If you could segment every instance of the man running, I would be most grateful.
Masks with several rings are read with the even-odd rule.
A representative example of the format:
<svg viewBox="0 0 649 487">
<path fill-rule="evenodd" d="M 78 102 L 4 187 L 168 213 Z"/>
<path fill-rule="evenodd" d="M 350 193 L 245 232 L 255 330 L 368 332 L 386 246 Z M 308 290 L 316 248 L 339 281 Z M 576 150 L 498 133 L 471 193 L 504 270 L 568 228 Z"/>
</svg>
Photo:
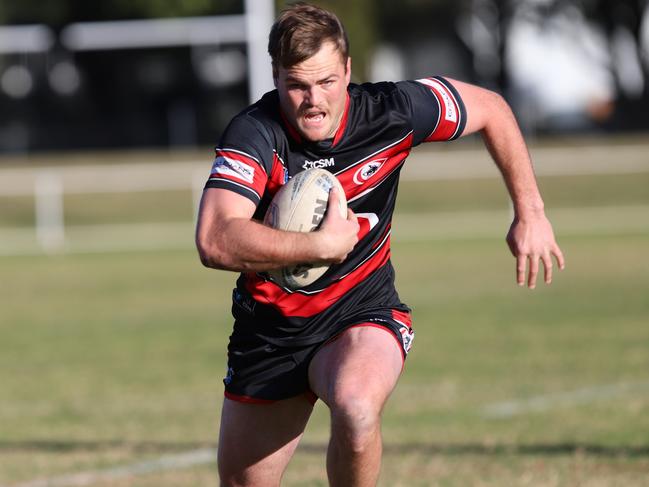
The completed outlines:
<svg viewBox="0 0 649 487">
<path fill-rule="evenodd" d="M 233 296 L 234 327 L 230 339 L 218 455 L 220 478 L 224 486 L 277 486 L 303 432 L 317 397 L 331 409 L 331 437 L 327 454 L 327 473 L 332 486 L 374 486 L 378 480 L 382 448 L 380 430 L 381 412 L 400 375 L 413 338 L 409 308 L 401 302 L 394 286 L 394 271 L 390 261 L 390 231 L 400 171 L 411 149 L 424 142 L 453 140 L 478 131 L 502 173 L 516 213 L 507 240 L 516 261 L 516 282 L 534 288 L 542 262 L 546 284 L 552 280 L 552 258 L 563 268 L 563 258 L 544 210 L 525 143 L 508 104 L 496 93 L 439 75 L 411 81 L 350 85 L 351 67 L 348 42 L 343 26 L 333 13 L 301 2 L 283 10 L 270 31 L 269 46 L 276 89 L 232 119 L 216 148 L 216 158 L 202 198 L 196 240 L 204 266 L 241 272 Z M 345 219 L 337 211 L 328 211 L 319 229 L 311 233 L 283 232 L 260 224 L 271 198 L 286 181 L 299 172 L 315 166 L 333 172 L 342 183 L 350 210 Z M 265 271 L 306 262 L 333 264 L 321 278 L 303 289 L 289 290 L 275 283 Z M 328 205 L 335 205 L 342 195 L 332 192 Z"/>
</svg>

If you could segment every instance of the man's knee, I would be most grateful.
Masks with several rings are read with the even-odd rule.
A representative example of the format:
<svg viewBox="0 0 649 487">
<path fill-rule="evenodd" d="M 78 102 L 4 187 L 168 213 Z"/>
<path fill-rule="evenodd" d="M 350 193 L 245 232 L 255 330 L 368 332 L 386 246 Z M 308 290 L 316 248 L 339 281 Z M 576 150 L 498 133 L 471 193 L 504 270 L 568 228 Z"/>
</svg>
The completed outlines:
<svg viewBox="0 0 649 487">
<path fill-rule="evenodd" d="M 226 470 L 222 470 L 220 466 L 219 468 L 220 487 L 246 487 L 252 485 L 248 483 L 244 480 L 237 476 L 232 474 Z"/>
<path fill-rule="evenodd" d="M 381 412 L 381 406 L 374 401 L 360 395 L 351 395 L 345 398 L 336 401 L 330 405 L 331 412 L 332 430 L 334 440 L 340 443 L 346 448 L 355 453 L 362 453 L 376 441 L 376 437 L 380 434 Z"/>
<path fill-rule="evenodd" d="M 222 450 L 219 448 L 218 463 L 218 472 L 220 480 L 220 487 L 245 487 L 251 485 L 249 475 L 246 475 L 246 469 L 243 467 L 235 467 L 236 463 L 223 454 Z"/>
<path fill-rule="evenodd" d="M 237 460 L 229 458 L 220 454 L 218 460 L 218 473 L 220 481 L 220 487 L 257 487 L 262 485 L 265 487 L 279 487 L 283 469 L 278 469 L 273 465 L 238 465 Z"/>
</svg>

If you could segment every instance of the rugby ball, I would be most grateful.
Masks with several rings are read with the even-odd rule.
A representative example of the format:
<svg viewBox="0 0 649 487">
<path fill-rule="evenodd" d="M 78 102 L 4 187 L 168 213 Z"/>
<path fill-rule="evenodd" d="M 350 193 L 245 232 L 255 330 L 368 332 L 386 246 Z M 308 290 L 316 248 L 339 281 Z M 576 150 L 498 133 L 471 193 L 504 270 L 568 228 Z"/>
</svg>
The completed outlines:
<svg viewBox="0 0 649 487">
<path fill-rule="evenodd" d="M 338 179 L 328 171 L 316 168 L 303 171 L 291 178 L 274 196 L 265 215 L 264 223 L 274 228 L 285 231 L 308 232 L 316 230 L 322 221 L 326 212 L 330 190 L 335 187 L 338 191 L 340 204 L 338 209 L 343 218 L 347 218 L 347 204 L 344 191 Z M 309 263 L 300 264 L 267 272 L 277 284 L 292 290 L 304 287 L 314 282 L 326 272 L 329 266 Z"/>
</svg>

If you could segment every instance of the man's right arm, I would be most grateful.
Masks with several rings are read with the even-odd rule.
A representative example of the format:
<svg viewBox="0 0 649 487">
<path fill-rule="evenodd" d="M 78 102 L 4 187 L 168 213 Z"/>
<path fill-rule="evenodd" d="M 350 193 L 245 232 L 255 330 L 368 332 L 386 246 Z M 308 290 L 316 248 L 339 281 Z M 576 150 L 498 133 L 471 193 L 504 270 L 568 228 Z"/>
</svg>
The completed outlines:
<svg viewBox="0 0 649 487">
<path fill-rule="evenodd" d="M 234 271 L 265 271 L 306 262 L 342 262 L 357 242 L 358 223 L 354 214 L 349 210 L 347 219 L 341 218 L 337 211 L 328 211 L 319 230 L 307 233 L 276 230 L 252 219 L 255 209 L 254 203 L 247 198 L 229 190 L 218 188 L 207 188 L 203 194 L 200 207 L 196 233 L 196 243 L 201 261 L 206 267 Z M 329 207 L 337 203 L 338 196 L 334 190 L 329 199 Z"/>
</svg>

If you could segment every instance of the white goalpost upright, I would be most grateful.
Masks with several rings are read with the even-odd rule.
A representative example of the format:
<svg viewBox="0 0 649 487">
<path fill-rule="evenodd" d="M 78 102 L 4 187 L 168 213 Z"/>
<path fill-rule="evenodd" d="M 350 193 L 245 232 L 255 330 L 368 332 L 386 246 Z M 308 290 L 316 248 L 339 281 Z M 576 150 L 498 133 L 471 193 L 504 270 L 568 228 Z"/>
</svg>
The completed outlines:
<svg viewBox="0 0 649 487">
<path fill-rule="evenodd" d="M 267 46 L 268 34 L 274 20 L 274 2 L 270 0 L 245 0 L 246 38 L 248 49 L 249 96 L 251 103 L 260 98 L 264 93 L 273 89 L 272 72 L 269 56 L 267 52 Z"/>
</svg>

